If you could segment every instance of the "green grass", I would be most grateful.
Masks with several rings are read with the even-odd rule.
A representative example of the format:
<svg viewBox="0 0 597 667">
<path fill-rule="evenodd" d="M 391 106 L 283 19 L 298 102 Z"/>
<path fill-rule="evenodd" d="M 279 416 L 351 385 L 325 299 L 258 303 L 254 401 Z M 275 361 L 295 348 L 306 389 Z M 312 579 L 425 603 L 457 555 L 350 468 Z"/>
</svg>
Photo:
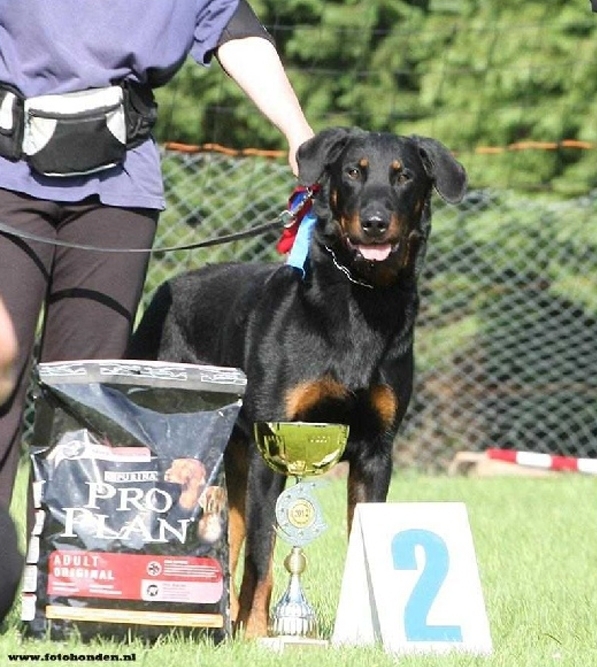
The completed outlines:
<svg viewBox="0 0 597 667">
<path fill-rule="evenodd" d="M 125 645 L 99 640 L 87 645 L 77 642 L 22 641 L 18 635 L 16 610 L 11 614 L 5 634 L 0 637 L 0 666 L 9 664 L 7 654 L 36 655 L 70 653 L 94 655 L 100 652 L 114 655 L 135 652 L 137 665 L 167 667 L 195 666 L 200 667 L 274 666 L 361 667 L 383 667 L 398 664 L 405 667 L 460 667 L 478 665 L 490 667 L 586 667 L 597 664 L 597 512 L 595 478 L 573 474 L 541 478 L 469 478 L 423 477 L 406 474 L 393 477 L 389 501 L 463 501 L 467 505 L 495 652 L 491 657 L 452 655 L 441 657 L 390 657 L 379 647 L 314 649 L 277 654 L 253 642 L 234 639 L 216 648 L 207 641 L 198 643 L 168 636 L 150 648 L 137 640 Z M 310 563 L 303 579 L 307 595 L 318 611 L 324 637 L 331 635 L 341 582 L 346 549 L 344 481 L 332 480 L 318 493 L 329 527 L 327 532 L 307 548 Z M 276 599 L 287 581 L 281 562 L 289 547 L 281 542 L 276 554 Z"/>
</svg>

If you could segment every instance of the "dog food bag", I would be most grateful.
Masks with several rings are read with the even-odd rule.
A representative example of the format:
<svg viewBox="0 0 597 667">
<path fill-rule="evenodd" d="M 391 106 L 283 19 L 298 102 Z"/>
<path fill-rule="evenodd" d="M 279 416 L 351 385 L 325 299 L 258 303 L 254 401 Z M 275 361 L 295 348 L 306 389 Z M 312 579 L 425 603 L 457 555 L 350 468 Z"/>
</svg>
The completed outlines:
<svg viewBox="0 0 597 667">
<path fill-rule="evenodd" d="M 31 454 L 34 475 L 35 523 L 29 546 L 24 580 L 22 615 L 27 635 L 63 639 L 74 631 L 84 639 L 99 635 L 120 638 L 136 636 L 151 640 L 174 628 L 187 634 L 206 633 L 219 641 L 230 634 L 227 504 L 223 456 L 239 411 L 246 382 L 244 374 L 238 369 L 184 364 L 106 360 L 39 364 L 39 393 Z"/>
</svg>

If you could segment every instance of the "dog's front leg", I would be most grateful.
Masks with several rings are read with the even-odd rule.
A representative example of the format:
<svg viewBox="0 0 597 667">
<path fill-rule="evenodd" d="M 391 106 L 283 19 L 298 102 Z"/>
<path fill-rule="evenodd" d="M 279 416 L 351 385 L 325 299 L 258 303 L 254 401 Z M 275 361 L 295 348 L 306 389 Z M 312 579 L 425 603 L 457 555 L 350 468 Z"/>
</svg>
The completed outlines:
<svg viewBox="0 0 597 667">
<path fill-rule="evenodd" d="M 246 509 L 245 505 L 248 483 L 248 444 L 241 431 L 235 429 L 224 454 L 229 508 L 229 528 L 230 570 L 231 619 L 235 628 L 237 627 L 239 608 L 239 603 L 235 587 L 235 576 L 240 555 L 246 536 L 246 527 L 245 523 Z"/>
<path fill-rule="evenodd" d="M 253 449 L 249 470 L 249 478 L 246 501 L 246 534 L 244 570 L 240 592 L 238 622 L 244 629 L 245 637 L 249 638 L 267 636 L 269 608 L 273 584 L 273 557 L 275 542 L 275 505 L 278 497 L 284 488 L 285 478 L 273 472 L 265 463 L 259 454 Z"/>
<path fill-rule="evenodd" d="M 348 478 L 347 499 L 347 519 L 348 531 L 350 534 L 356 503 L 375 502 L 386 502 L 392 471 L 392 458 L 391 445 L 385 444 L 371 456 L 360 456 L 350 461 Z"/>
</svg>

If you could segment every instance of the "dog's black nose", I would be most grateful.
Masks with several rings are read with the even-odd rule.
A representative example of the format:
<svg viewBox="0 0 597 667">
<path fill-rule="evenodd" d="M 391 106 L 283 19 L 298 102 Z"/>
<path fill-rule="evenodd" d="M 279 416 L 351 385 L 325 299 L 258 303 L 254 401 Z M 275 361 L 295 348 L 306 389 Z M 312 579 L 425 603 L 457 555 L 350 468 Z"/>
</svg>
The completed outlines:
<svg viewBox="0 0 597 667">
<path fill-rule="evenodd" d="M 378 238 L 387 232 L 389 224 L 388 221 L 381 216 L 377 215 L 373 215 L 361 220 L 361 228 L 366 235 L 372 238 Z"/>
</svg>

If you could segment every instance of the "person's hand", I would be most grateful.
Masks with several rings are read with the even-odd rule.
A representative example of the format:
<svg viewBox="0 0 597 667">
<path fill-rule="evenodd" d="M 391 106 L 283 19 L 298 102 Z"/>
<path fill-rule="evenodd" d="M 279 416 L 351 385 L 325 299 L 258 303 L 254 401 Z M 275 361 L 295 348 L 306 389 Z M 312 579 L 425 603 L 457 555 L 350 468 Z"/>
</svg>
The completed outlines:
<svg viewBox="0 0 597 667">
<path fill-rule="evenodd" d="M 0 404 L 4 403 L 14 388 L 15 379 L 14 374 L 14 365 L 17 353 L 17 342 L 12 321 L 3 301 L 0 298 Z"/>
<path fill-rule="evenodd" d="M 298 171 L 297 152 L 299 147 L 306 141 L 315 135 L 313 131 L 307 124 L 301 130 L 288 138 L 289 147 L 288 160 L 290 167 L 295 177 L 298 177 Z"/>
</svg>

